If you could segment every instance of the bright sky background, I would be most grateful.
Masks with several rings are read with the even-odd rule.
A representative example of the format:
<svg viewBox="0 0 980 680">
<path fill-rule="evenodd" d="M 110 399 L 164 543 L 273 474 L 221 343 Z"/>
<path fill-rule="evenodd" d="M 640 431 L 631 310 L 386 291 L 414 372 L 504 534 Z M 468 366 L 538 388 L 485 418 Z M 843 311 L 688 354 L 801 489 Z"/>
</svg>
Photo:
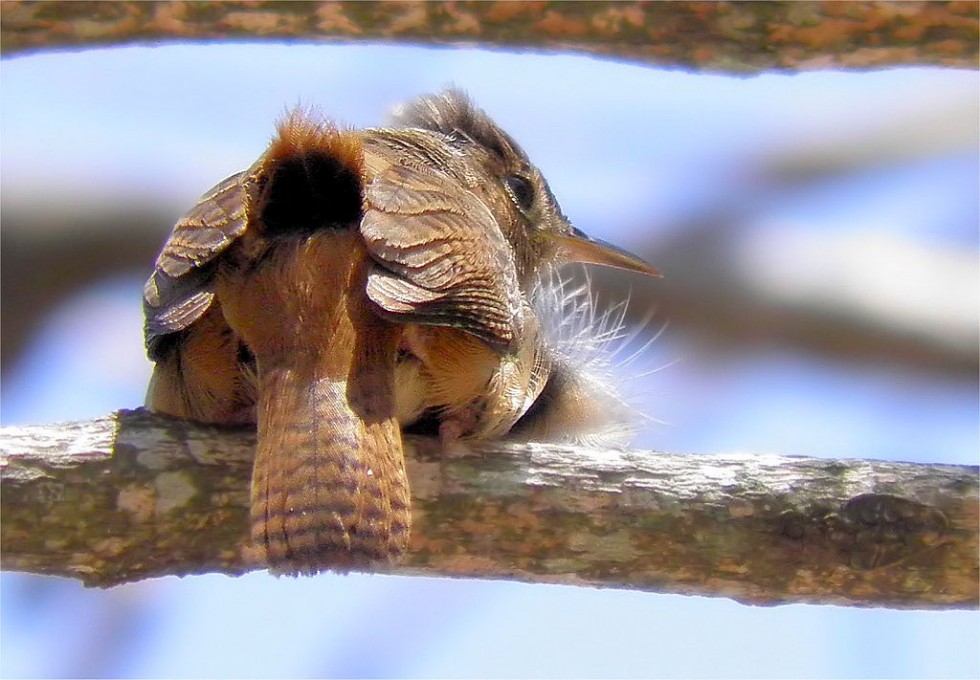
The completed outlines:
<svg viewBox="0 0 980 680">
<path fill-rule="evenodd" d="M 34 56 L 0 61 L 0 167 L 4 206 L 32 200 L 42 190 L 109 204 L 136 199 L 172 204 L 175 218 L 215 181 L 250 164 L 269 140 L 273 121 L 292 103 L 313 103 L 338 121 L 354 126 L 379 124 L 390 105 L 452 82 L 462 87 L 528 150 L 577 227 L 627 248 L 665 237 L 670 225 L 689 213 L 752 189 L 757 158 L 808 142 L 876 128 L 921 109 L 967 111 L 978 96 L 977 73 L 929 69 L 734 78 L 663 71 L 588 58 L 373 46 L 309 47 L 234 46 L 141 48 Z M 366 576 L 275 579 L 259 573 L 236 579 L 214 576 L 162 579 L 106 591 L 87 591 L 74 583 L 6 573 L 0 579 L 0 673 L 5 677 L 92 676 L 277 677 L 976 677 L 980 671 L 980 620 L 976 612 L 910 612 L 796 605 L 762 609 L 723 600 L 551 586 Z M 790 352 L 748 354 L 736 362 L 703 355 L 669 330 L 649 351 L 652 366 L 680 361 L 647 379 L 650 413 L 669 422 L 640 436 L 641 446 L 703 453 L 736 449 L 977 464 L 977 384 L 881 367 L 839 365 Z M 82 418 L 140 404 L 150 368 L 142 353 L 139 291 L 151 262 L 81 293 L 48 321 L 20 365 L 3 376 L 3 425 Z M 760 209 L 759 223 L 813 232 L 859 228 L 909 235 L 924 242 L 977 250 L 977 153 L 971 148 L 828 183 Z"/>
</svg>

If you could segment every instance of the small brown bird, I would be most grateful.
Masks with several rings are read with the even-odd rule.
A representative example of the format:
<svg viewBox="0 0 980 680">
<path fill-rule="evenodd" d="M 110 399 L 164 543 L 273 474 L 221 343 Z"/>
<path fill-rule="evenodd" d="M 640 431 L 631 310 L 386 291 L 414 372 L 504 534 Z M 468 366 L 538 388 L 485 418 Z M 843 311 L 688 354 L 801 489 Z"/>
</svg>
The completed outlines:
<svg viewBox="0 0 980 680">
<path fill-rule="evenodd" d="M 207 423 L 257 423 L 258 439 L 251 491 L 252 540 L 264 550 L 270 568 L 280 573 L 310 573 L 325 569 L 345 570 L 396 558 L 407 549 L 411 518 L 410 497 L 402 453 L 401 428 L 434 418 L 443 440 L 500 438 L 513 430 L 534 438 L 571 430 L 561 424 L 602 401 L 556 348 L 542 324 L 561 317 L 562 299 L 554 270 L 564 262 L 596 263 L 652 274 L 657 272 L 631 254 L 590 239 L 570 226 L 541 175 L 517 144 L 461 93 L 452 90 L 408 104 L 389 128 L 344 131 L 301 111 L 284 119 L 267 151 L 248 169 L 219 183 L 175 226 L 144 289 L 147 351 L 155 366 L 145 402 L 150 410 Z"/>
</svg>

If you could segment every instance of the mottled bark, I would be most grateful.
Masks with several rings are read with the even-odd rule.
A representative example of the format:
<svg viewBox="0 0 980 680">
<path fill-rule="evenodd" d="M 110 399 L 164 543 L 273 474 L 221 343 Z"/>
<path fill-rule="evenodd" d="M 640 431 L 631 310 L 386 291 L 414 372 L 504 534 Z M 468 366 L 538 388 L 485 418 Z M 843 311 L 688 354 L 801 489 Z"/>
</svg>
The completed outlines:
<svg viewBox="0 0 980 680">
<path fill-rule="evenodd" d="M 580 52 L 666 66 L 743 73 L 777 69 L 858 68 L 921 64 L 976 68 L 978 55 L 978 2 L 361 2 L 35 2 L 7 0 L 0 5 L 2 52 L 12 54 L 62 47 L 87 47 L 184 41 L 257 40 L 328 42 L 368 41 Z"/>
<path fill-rule="evenodd" d="M 406 451 L 413 494 L 413 535 L 410 553 L 402 565 L 378 570 L 403 573 L 577 584 L 726 597 L 758 605 L 797 601 L 910 608 L 965 608 L 978 606 L 978 471 L 976 467 L 747 455 L 681 455 L 650 452 L 598 451 L 563 446 L 496 444 L 443 454 L 434 440 L 411 437 Z M 254 441 L 253 432 L 200 426 L 136 411 L 122 411 L 100 420 L 51 426 L 4 428 L 0 442 L 2 520 L 0 550 L 3 569 L 80 578 L 88 585 L 104 586 L 167 574 L 242 573 L 263 566 L 248 545 L 248 485 Z"/>
</svg>

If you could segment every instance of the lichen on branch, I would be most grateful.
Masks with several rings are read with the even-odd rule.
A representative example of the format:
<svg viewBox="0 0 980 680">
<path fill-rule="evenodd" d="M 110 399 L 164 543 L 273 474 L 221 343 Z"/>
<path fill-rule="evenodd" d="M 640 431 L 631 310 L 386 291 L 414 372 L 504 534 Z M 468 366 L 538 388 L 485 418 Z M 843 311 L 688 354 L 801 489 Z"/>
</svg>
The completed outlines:
<svg viewBox="0 0 980 680">
<path fill-rule="evenodd" d="M 408 437 L 405 455 L 414 498 L 411 551 L 401 565 L 378 569 L 398 573 L 578 584 L 725 597 L 756 604 L 803 602 L 918 608 L 971 608 L 978 602 L 978 467 L 752 455 L 686 455 L 499 442 L 444 453 L 436 440 Z M 248 489 L 255 438 L 251 430 L 201 426 L 136 410 L 92 421 L 37 427 L 8 427 L 0 431 L 0 555 L 4 569 L 77 578 L 100 587 L 168 574 L 243 573 L 263 566 L 248 542 Z"/>
</svg>

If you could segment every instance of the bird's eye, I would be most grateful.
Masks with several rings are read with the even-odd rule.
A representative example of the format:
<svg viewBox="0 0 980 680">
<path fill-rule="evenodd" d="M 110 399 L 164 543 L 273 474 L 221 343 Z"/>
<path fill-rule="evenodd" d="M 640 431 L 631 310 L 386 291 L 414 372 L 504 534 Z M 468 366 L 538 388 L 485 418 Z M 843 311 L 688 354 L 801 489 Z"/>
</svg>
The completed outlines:
<svg viewBox="0 0 980 680">
<path fill-rule="evenodd" d="M 521 175 L 515 174 L 509 174 L 504 177 L 504 182 L 511 196 L 519 209 L 523 212 L 529 212 L 532 208 L 534 204 L 535 194 L 534 187 L 529 179 Z"/>
</svg>

